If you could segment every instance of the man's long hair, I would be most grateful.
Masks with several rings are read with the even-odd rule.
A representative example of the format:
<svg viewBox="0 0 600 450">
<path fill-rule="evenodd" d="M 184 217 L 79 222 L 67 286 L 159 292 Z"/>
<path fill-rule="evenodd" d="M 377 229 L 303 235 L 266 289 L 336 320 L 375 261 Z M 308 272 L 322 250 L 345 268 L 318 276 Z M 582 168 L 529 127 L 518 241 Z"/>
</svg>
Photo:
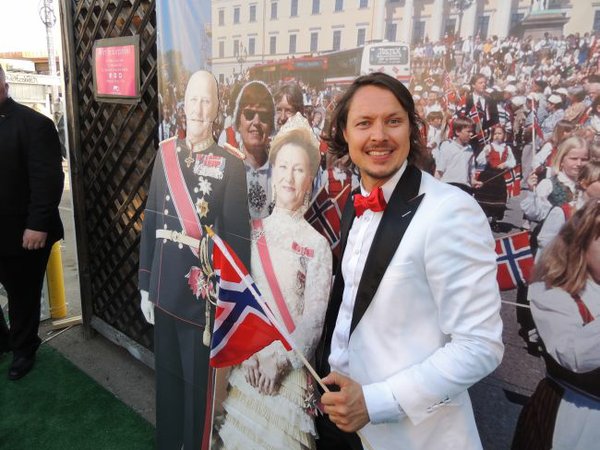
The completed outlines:
<svg viewBox="0 0 600 450">
<path fill-rule="evenodd" d="M 587 264 L 586 253 L 592 242 L 600 238 L 600 201 L 593 199 L 587 202 L 584 207 L 577 211 L 573 216 L 562 228 L 558 235 L 543 253 L 535 269 L 535 280 L 544 281 L 547 288 L 560 288 L 572 295 L 579 294 L 585 287 L 586 281 L 590 276 Z"/>
<path fill-rule="evenodd" d="M 365 76 L 358 77 L 346 91 L 336 106 L 330 123 L 323 138 L 329 144 L 329 152 L 339 159 L 348 154 L 348 145 L 342 133 L 346 128 L 349 109 L 353 97 L 358 90 L 365 86 L 375 86 L 390 91 L 396 98 L 408 114 L 410 129 L 410 149 L 407 161 L 420 167 L 425 159 L 425 148 L 421 135 L 420 127 L 425 125 L 417 114 L 412 96 L 408 90 L 401 82 L 390 76 L 379 71 Z"/>
</svg>

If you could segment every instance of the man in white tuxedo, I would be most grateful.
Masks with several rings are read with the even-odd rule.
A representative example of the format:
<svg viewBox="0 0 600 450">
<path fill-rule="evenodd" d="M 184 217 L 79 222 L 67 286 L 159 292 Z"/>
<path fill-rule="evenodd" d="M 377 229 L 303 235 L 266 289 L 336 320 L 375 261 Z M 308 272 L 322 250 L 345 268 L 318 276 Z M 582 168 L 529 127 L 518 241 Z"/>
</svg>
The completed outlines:
<svg viewBox="0 0 600 450">
<path fill-rule="evenodd" d="M 329 134 L 331 147 L 338 156 L 348 154 L 362 175 L 360 191 L 343 211 L 341 239 L 342 259 L 337 271 L 320 344 L 317 351 L 317 370 L 333 391 L 323 394 L 321 399 L 326 415 L 317 419 L 319 449 L 397 449 L 477 449 L 481 446 L 467 389 L 494 370 L 501 361 L 503 351 L 499 293 L 496 280 L 496 261 L 493 238 L 484 214 L 473 198 L 456 187 L 440 182 L 414 165 L 422 151 L 417 117 L 411 95 L 400 82 L 382 72 L 359 77 L 346 92 L 336 109 Z"/>
</svg>

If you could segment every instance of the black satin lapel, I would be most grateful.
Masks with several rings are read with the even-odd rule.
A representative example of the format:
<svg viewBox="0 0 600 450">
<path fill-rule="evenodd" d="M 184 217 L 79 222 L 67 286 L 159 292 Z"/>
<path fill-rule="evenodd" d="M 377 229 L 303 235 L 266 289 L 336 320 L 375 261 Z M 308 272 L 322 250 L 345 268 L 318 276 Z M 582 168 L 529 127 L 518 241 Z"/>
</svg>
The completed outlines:
<svg viewBox="0 0 600 450">
<path fill-rule="evenodd" d="M 380 284 L 381 280 L 425 194 L 418 196 L 421 180 L 421 171 L 409 164 L 397 185 L 392 195 L 376 232 L 366 261 L 357 292 L 351 324 L 350 333 L 352 333 L 370 304 Z"/>
<path fill-rule="evenodd" d="M 324 376 L 329 373 L 329 365 L 327 359 L 329 357 L 332 335 L 336 323 L 339 310 L 342 301 L 344 286 L 344 282 L 341 269 L 343 257 L 350 228 L 355 217 L 355 213 L 352 194 L 350 195 L 342 212 L 340 240 L 340 256 L 335 274 L 335 278 L 331 293 L 325 318 L 324 326 L 320 343 L 317 347 L 316 355 L 317 371 L 320 375 Z"/>
</svg>

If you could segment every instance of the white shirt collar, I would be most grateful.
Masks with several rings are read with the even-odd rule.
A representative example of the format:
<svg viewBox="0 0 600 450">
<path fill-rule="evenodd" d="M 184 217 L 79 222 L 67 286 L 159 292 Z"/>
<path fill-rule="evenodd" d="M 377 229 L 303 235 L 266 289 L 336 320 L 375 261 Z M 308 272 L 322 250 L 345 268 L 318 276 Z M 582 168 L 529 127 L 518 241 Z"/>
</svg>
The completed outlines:
<svg viewBox="0 0 600 450">
<path fill-rule="evenodd" d="M 566 186 L 572 191 L 575 192 L 577 187 L 576 183 L 572 180 L 565 174 L 561 171 L 559 171 L 557 175 L 557 179 Z"/>
<path fill-rule="evenodd" d="M 407 165 L 407 161 L 405 160 L 402 166 L 396 172 L 392 177 L 381 186 L 386 202 L 389 202 L 392 194 L 396 186 L 402 175 L 406 169 Z M 361 180 L 360 186 L 361 190 L 361 194 L 364 196 L 367 196 L 371 193 L 365 189 Z"/>
</svg>

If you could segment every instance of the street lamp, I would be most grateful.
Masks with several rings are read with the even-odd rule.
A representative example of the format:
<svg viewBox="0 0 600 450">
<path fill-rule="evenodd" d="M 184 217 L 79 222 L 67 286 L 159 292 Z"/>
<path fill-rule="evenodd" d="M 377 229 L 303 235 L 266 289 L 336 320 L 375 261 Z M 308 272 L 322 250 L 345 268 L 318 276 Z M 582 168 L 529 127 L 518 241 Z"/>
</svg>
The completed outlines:
<svg viewBox="0 0 600 450">
<path fill-rule="evenodd" d="M 239 45 L 237 57 L 237 60 L 240 65 L 240 81 L 242 80 L 244 75 L 243 70 L 243 65 L 246 60 L 248 55 L 247 50 L 241 42 L 240 41 Z"/>
<path fill-rule="evenodd" d="M 458 27 L 458 31 L 457 33 L 459 37 L 461 32 L 462 22 L 464 11 L 468 9 L 474 2 L 474 0 L 450 0 L 451 5 L 458 13 L 459 18 Z"/>
</svg>

